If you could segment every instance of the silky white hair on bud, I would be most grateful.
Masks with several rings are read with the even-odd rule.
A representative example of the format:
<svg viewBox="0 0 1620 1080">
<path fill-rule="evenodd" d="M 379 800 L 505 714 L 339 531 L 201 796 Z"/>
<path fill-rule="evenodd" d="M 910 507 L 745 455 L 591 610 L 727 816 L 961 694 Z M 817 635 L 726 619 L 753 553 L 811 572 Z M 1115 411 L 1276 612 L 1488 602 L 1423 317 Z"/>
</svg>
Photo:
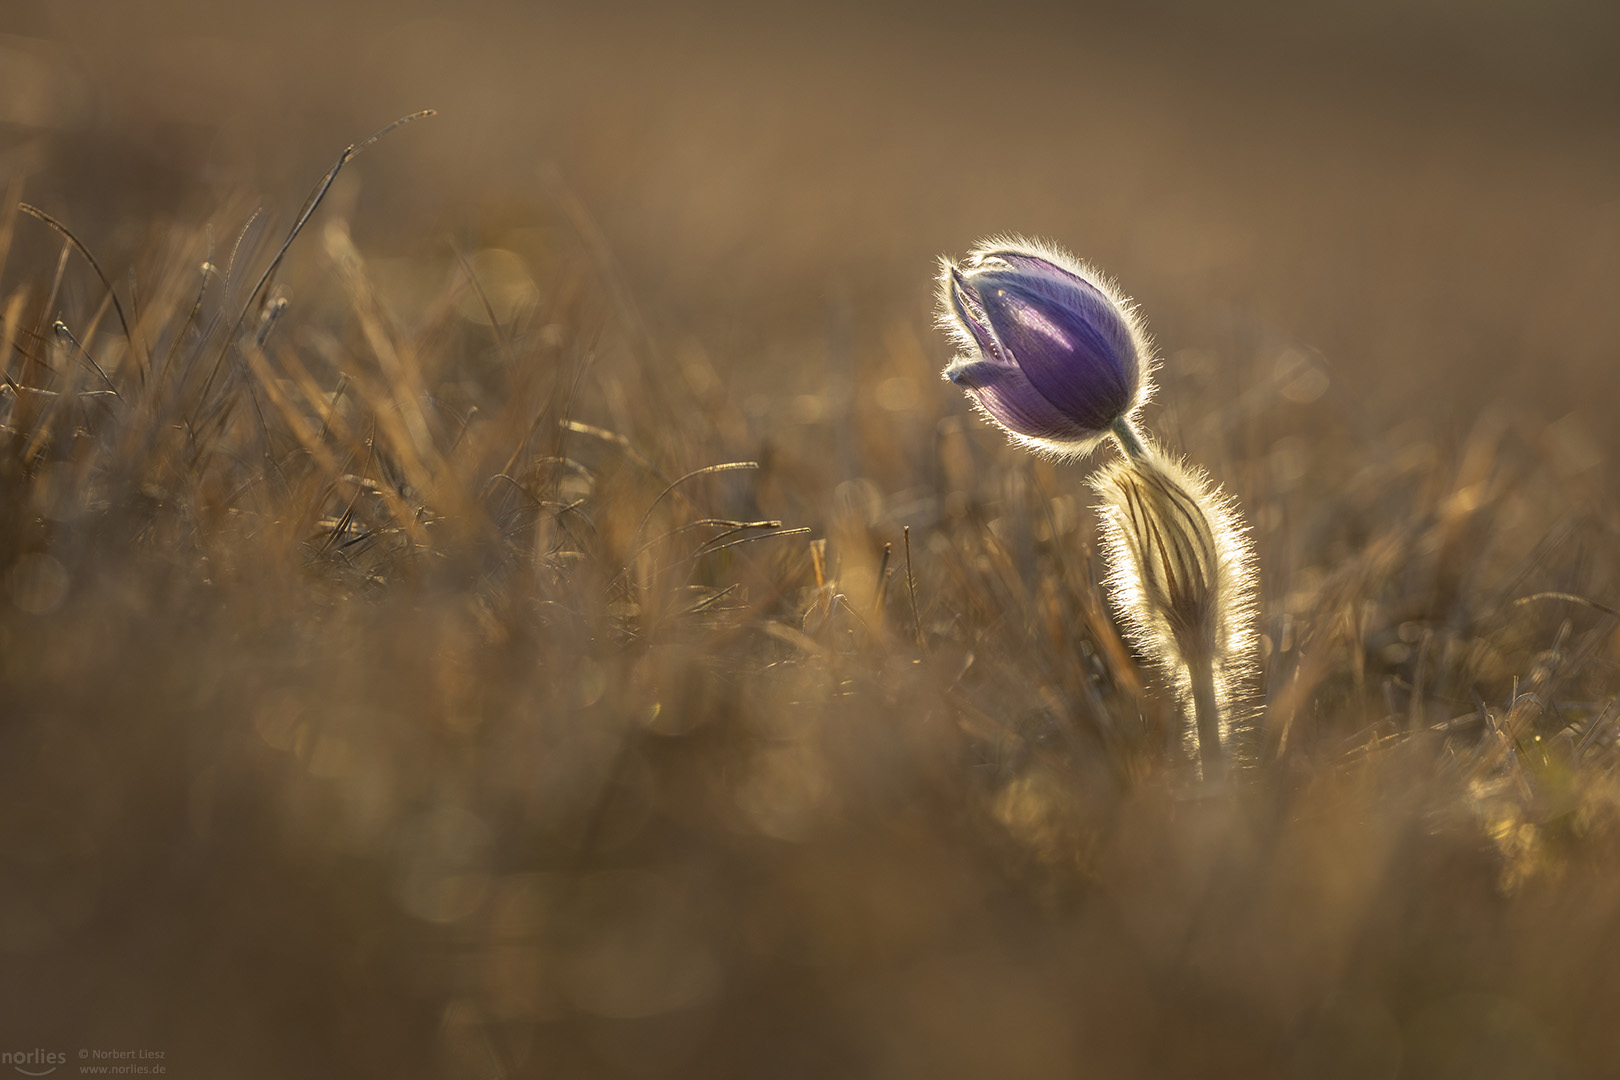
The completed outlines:
<svg viewBox="0 0 1620 1080">
<path fill-rule="evenodd" d="M 1091 284 L 1114 306 L 1128 328 L 1140 365 L 1140 377 L 1125 419 L 1133 420 L 1154 395 L 1153 377 L 1161 365 L 1137 304 L 1125 294 L 1111 276 L 1053 243 L 1010 233 L 990 235 L 973 248 L 959 264 L 946 256 L 939 259 L 936 325 L 958 349 L 961 356 L 972 357 L 981 353 L 980 345 L 955 313 L 952 297 L 952 271 L 973 271 L 1023 255 L 1039 258 Z M 1076 461 L 1089 455 L 1096 445 L 1109 437 L 1100 431 L 1095 438 L 1076 441 L 1056 441 L 1008 430 L 1011 441 L 1032 452 L 1057 461 Z M 991 423 L 1002 427 L 981 403 L 974 408 Z"/>
<path fill-rule="evenodd" d="M 935 322 L 964 352 L 975 353 L 979 347 L 968 331 L 950 314 L 952 305 L 949 297 L 950 271 L 953 267 L 969 270 L 977 269 L 1008 254 L 1025 254 L 1039 258 L 1088 281 L 1118 309 L 1129 327 L 1140 357 L 1147 363 L 1138 405 L 1145 404 L 1151 396 L 1153 386 L 1146 374 L 1157 365 L 1150 360 L 1154 357 L 1154 343 L 1141 318 L 1138 305 L 1121 290 L 1113 278 L 1096 267 L 1052 243 L 1015 234 L 999 234 L 988 237 L 972 249 L 959 265 L 946 257 L 940 258 L 938 315 Z"/>
<path fill-rule="evenodd" d="M 1133 451 L 1101 469 L 1091 480 L 1099 497 L 1103 548 L 1108 565 L 1106 588 L 1131 644 L 1154 663 L 1174 691 L 1186 715 L 1195 720 L 1185 733 L 1186 748 L 1200 750 L 1207 776 L 1247 721 L 1245 697 L 1253 681 L 1257 643 L 1256 560 L 1249 532 L 1233 499 L 1216 487 L 1204 473 L 1169 456 L 1141 435 Z"/>
</svg>

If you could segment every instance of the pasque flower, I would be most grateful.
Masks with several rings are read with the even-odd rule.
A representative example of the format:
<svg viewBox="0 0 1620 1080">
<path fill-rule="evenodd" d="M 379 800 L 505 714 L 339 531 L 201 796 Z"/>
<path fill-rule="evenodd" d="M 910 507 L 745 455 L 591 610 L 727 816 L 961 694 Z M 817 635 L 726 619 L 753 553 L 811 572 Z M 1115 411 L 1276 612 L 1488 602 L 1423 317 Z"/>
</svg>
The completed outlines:
<svg viewBox="0 0 1620 1080">
<path fill-rule="evenodd" d="M 1108 575 L 1105 588 L 1131 642 L 1163 675 L 1193 722 L 1185 743 L 1200 756 L 1206 776 L 1215 776 L 1243 713 L 1242 692 L 1252 676 L 1255 644 L 1255 559 L 1248 531 L 1233 499 L 1217 489 L 1201 471 L 1166 454 L 1144 436 L 1124 456 L 1099 470 L 1090 482 L 1102 500 L 1099 508 Z"/>
<path fill-rule="evenodd" d="M 1055 249 L 1020 239 L 992 239 L 973 251 L 961 265 L 942 259 L 940 282 L 941 324 L 965 350 L 943 371 L 946 378 L 964 388 L 991 420 L 1025 445 L 1067 456 L 1083 454 L 1141 406 L 1149 394 L 1150 344 L 1130 305 L 1103 276 Z"/>
<path fill-rule="evenodd" d="M 1150 395 L 1151 345 L 1131 306 L 1101 274 L 1053 248 L 1017 239 L 991 239 L 959 265 L 943 259 L 940 280 L 941 324 L 966 351 L 946 367 L 944 376 L 964 388 L 988 417 L 1026 446 L 1069 457 L 1085 453 L 1104 437 L 1113 436 L 1122 454 L 1092 478 L 1099 496 L 1110 600 L 1137 652 L 1161 672 L 1184 707 L 1186 746 L 1197 753 L 1205 778 L 1220 776 L 1243 713 L 1244 685 L 1250 680 L 1255 643 L 1255 563 L 1251 541 L 1236 504 L 1200 471 L 1167 455 L 1137 427 L 1134 416 Z"/>
</svg>

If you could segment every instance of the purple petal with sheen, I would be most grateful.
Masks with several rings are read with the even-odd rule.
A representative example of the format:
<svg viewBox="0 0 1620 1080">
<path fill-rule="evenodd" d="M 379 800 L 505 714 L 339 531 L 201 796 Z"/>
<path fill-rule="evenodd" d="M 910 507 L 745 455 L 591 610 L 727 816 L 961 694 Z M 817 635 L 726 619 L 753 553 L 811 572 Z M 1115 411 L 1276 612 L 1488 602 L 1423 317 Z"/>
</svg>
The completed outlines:
<svg viewBox="0 0 1620 1080">
<path fill-rule="evenodd" d="M 1074 425 L 1090 434 L 1100 433 L 1130 409 L 1140 376 L 1140 363 L 1130 328 L 1113 301 L 1094 286 L 1072 274 L 986 269 L 974 271 L 968 279 L 996 339 L 1021 369 L 1034 389 Z"/>
<path fill-rule="evenodd" d="M 964 279 L 959 269 L 954 266 L 950 268 L 951 280 L 949 292 L 956 318 L 970 333 L 986 359 L 1009 365 L 1012 361 L 1004 355 L 994 336 L 980 299 L 972 287 Z"/>
<path fill-rule="evenodd" d="M 975 267 L 990 269 L 985 264 L 991 260 L 998 260 L 1007 264 L 1017 270 L 1054 275 L 1061 280 L 1084 285 L 1090 285 L 1084 279 L 1055 263 L 1033 254 L 1013 249 L 995 249 L 981 253 Z"/>
<path fill-rule="evenodd" d="M 1070 442 L 1094 436 L 1096 432 L 1082 428 L 1067 417 L 1036 389 L 1019 367 L 986 359 L 958 359 L 945 369 L 945 377 L 968 392 L 993 419 L 1014 433 L 1033 438 Z"/>
</svg>

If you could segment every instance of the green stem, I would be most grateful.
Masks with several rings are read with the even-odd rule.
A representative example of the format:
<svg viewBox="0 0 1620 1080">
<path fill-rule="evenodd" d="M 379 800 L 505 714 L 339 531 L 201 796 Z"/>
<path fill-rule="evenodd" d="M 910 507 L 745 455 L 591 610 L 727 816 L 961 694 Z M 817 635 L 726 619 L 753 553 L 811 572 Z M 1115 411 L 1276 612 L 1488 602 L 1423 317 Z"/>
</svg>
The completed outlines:
<svg viewBox="0 0 1620 1080">
<path fill-rule="evenodd" d="M 1219 720 L 1219 710 L 1215 692 L 1212 661 L 1207 657 L 1188 661 L 1191 684 L 1194 712 L 1205 779 L 1215 779 L 1224 769 Z"/>
<path fill-rule="evenodd" d="M 1121 416 L 1111 426 L 1111 431 L 1122 450 L 1129 458 L 1140 461 L 1147 457 L 1147 450 L 1140 436 L 1128 418 Z"/>
</svg>

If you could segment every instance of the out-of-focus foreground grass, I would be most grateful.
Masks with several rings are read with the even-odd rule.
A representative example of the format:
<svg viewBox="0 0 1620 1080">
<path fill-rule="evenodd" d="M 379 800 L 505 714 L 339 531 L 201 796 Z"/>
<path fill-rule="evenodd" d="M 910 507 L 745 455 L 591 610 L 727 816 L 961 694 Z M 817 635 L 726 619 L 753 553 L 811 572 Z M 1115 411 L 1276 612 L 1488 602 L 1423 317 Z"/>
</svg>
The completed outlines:
<svg viewBox="0 0 1620 1080">
<path fill-rule="evenodd" d="M 824 25 L 488 10 L 450 22 L 365 10 L 273 21 L 176 9 L 136 28 L 111 11 L 63 8 L 0 44 L 0 171 L 0 1044 L 21 1048 L 152 1048 L 173 1076 L 1581 1077 L 1620 1069 L 1620 636 L 1620 506 L 1612 477 L 1619 166 L 1602 114 L 1604 18 L 1566 41 L 1499 32 L 1548 72 L 1534 93 L 1471 66 L 1431 40 L 1408 58 L 1363 43 L 1276 60 L 1248 22 L 1191 32 L 1173 4 L 1139 24 L 975 29 L 966 13 Z M 1229 792 L 1201 791 L 1171 754 L 1176 715 L 1121 642 L 1099 593 L 1085 468 L 1032 460 L 966 413 L 929 324 L 930 258 L 999 228 L 1047 233 L 1114 271 L 1136 295 L 1167 354 L 1149 423 L 1211 470 L 1250 515 L 1263 569 L 1263 762 Z M 297 199 L 346 142 L 419 105 L 441 108 L 348 164 L 263 291 L 255 289 L 297 219 Z M 111 294 L 81 253 L 19 201 L 59 218 L 106 271 Z M 1237 46 L 1236 75 L 1195 45 Z"/>
</svg>

